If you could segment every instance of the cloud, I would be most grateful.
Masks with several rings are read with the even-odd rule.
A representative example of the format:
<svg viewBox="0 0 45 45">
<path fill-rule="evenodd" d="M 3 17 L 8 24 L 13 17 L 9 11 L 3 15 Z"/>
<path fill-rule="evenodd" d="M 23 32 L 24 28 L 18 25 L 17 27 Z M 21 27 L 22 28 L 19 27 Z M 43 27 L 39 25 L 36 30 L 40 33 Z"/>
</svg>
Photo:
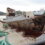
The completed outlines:
<svg viewBox="0 0 45 45">
<path fill-rule="evenodd" d="M 27 0 L 30 1 L 35 4 L 45 4 L 45 0 Z"/>
<path fill-rule="evenodd" d="M 4 1 L 0 0 L 0 10 L 3 11 L 7 12 L 5 11 L 7 7 L 10 7 L 16 10 L 29 11 L 36 10 L 40 10 L 38 9 L 44 8 L 45 10 L 45 2 L 44 4 L 45 0 L 2 0 Z"/>
</svg>

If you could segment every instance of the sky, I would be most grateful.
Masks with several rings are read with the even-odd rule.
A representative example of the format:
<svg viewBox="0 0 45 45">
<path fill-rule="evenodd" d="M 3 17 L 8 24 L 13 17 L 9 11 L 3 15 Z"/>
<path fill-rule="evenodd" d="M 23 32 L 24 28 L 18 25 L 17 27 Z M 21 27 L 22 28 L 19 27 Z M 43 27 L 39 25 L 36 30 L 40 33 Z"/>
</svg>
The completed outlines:
<svg viewBox="0 0 45 45">
<path fill-rule="evenodd" d="M 33 11 L 43 9 L 45 9 L 45 0 L 0 0 L 0 11 L 6 12 L 6 8 L 8 7 L 12 8 L 16 10 L 27 11 Z"/>
</svg>

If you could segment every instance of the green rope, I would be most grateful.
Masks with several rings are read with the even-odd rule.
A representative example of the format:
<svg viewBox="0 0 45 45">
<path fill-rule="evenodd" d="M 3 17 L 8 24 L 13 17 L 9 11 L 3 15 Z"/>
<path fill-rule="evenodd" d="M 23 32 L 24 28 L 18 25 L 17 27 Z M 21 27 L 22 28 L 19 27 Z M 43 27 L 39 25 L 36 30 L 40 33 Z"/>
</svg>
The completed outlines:
<svg viewBox="0 0 45 45">
<path fill-rule="evenodd" d="M 5 40 L 0 41 L 0 45 L 12 45 L 8 42 L 7 37 L 6 35 Z"/>
<path fill-rule="evenodd" d="M 0 43 L 0 45 L 11 45 L 8 40 L 7 38 L 8 32 L 6 32 L 0 31 L 0 37 L 5 36 L 5 40 L 1 40 Z"/>
</svg>

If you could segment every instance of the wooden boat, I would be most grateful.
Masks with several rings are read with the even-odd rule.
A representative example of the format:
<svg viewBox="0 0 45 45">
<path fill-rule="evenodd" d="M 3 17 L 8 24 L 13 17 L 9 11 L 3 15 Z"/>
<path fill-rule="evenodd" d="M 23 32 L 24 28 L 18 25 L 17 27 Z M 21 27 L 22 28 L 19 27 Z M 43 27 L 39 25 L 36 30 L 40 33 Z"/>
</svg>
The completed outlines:
<svg viewBox="0 0 45 45">
<path fill-rule="evenodd" d="M 24 32 L 24 36 L 27 37 L 35 37 L 33 38 L 39 37 L 42 33 L 43 35 L 43 31 L 45 30 L 43 30 L 45 22 L 45 16 L 35 16 L 35 18 L 33 19 L 27 19 L 14 21 L 9 21 L 7 20 L 1 21 L 6 23 L 13 29 L 18 29 L 15 31 L 20 32 L 22 32 L 20 31 Z"/>
</svg>

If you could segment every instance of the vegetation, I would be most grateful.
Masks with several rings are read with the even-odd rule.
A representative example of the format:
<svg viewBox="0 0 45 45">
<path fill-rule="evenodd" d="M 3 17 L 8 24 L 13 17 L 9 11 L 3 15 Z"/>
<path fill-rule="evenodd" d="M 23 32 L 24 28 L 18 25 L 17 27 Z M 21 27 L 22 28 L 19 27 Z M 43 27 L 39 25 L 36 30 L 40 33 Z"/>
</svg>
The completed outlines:
<svg viewBox="0 0 45 45">
<path fill-rule="evenodd" d="M 6 13 L 0 11 L 0 15 L 5 15 Z"/>
<path fill-rule="evenodd" d="M 24 11 L 16 11 L 16 14 L 19 15 L 26 15 L 26 12 Z"/>
</svg>

